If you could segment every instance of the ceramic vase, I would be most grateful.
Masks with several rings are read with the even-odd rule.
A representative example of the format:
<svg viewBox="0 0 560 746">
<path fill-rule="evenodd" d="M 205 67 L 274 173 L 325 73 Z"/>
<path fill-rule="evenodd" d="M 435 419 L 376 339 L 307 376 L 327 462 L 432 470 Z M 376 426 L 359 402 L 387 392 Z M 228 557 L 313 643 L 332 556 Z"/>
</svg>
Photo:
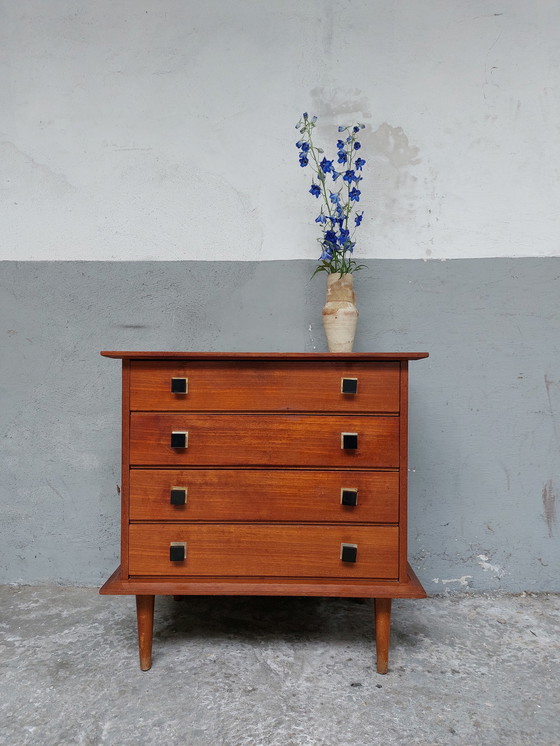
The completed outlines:
<svg viewBox="0 0 560 746">
<path fill-rule="evenodd" d="M 355 302 L 355 295 L 353 287 L 353 274 L 328 273 L 327 278 L 327 289 L 326 302 L 322 310 L 323 322 L 328 344 L 329 352 L 352 352 L 358 315 L 358 311 Z"/>
</svg>

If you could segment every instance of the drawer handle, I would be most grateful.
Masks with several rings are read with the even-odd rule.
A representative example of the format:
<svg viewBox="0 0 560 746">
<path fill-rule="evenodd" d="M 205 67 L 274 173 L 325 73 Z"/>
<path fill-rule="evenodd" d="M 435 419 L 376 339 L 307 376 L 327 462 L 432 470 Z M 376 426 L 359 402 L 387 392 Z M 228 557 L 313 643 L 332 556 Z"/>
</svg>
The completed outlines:
<svg viewBox="0 0 560 746">
<path fill-rule="evenodd" d="M 358 488 L 341 488 L 341 505 L 346 506 L 356 506 L 358 501 Z"/>
<path fill-rule="evenodd" d="M 358 387 L 358 378 L 344 378 L 344 376 L 341 380 L 341 393 L 346 394 L 356 394 Z"/>
<path fill-rule="evenodd" d="M 353 544 L 341 543 L 340 557 L 341 561 L 349 563 L 355 563 L 357 560 L 357 545 Z"/>
<path fill-rule="evenodd" d="M 171 438 L 170 442 L 171 448 L 188 448 L 188 431 L 173 431 L 171 434 Z"/>
<path fill-rule="evenodd" d="M 184 377 L 171 377 L 171 393 L 176 394 L 188 394 L 188 378 Z"/>
<path fill-rule="evenodd" d="M 185 505 L 187 501 L 187 487 L 172 487 L 170 491 L 170 503 L 173 505 Z"/>
<path fill-rule="evenodd" d="M 354 450 L 358 448 L 358 433 L 346 433 L 342 432 L 341 435 L 341 449 L 348 450 Z"/>
<path fill-rule="evenodd" d="M 181 562 L 186 559 L 187 547 L 186 542 L 170 542 L 169 557 L 171 562 Z"/>
</svg>

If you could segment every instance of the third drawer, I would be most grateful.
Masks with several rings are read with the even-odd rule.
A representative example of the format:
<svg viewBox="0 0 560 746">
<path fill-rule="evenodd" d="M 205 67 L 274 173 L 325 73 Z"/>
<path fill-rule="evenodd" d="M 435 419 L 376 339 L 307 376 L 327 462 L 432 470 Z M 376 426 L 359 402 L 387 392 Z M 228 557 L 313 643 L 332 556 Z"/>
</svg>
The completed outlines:
<svg viewBox="0 0 560 746">
<path fill-rule="evenodd" d="M 395 472 L 287 470 L 191 469 L 133 469 L 130 473 L 130 521 L 309 521 L 380 523 L 398 523 L 399 473 Z M 172 490 L 173 497 L 178 504 L 172 504 Z"/>
</svg>

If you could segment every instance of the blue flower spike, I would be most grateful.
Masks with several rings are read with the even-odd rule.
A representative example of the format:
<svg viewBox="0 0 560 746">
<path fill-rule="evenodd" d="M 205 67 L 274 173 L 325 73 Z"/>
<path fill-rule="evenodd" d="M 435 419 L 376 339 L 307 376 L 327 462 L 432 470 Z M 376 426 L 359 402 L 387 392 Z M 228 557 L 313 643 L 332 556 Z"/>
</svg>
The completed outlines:
<svg viewBox="0 0 560 746">
<path fill-rule="evenodd" d="M 362 224 L 364 211 L 352 213 L 360 200 L 361 192 L 358 186 L 363 177 L 359 175 L 367 161 L 356 153 L 362 147 L 357 138 L 358 132 L 366 126 L 360 123 L 337 127 L 338 137 L 336 141 L 336 160 L 326 157 L 322 148 L 316 146 L 313 140 L 317 123 L 317 117 L 304 112 L 296 127 L 300 132 L 301 137 L 296 143 L 300 167 L 310 166 L 313 173 L 309 193 L 317 199 L 323 197 L 325 201 L 314 221 L 321 227 L 321 255 L 314 274 L 320 271 L 335 272 L 343 274 L 355 272 L 363 267 L 353 258 L 355 230 Z M 335 182 L 342 176 L 338 191 L 332 191 L 326 187 L 328 175 Z M 340 172 L 336 170 L 334 163 L 342 164 Z"/>
</svg>

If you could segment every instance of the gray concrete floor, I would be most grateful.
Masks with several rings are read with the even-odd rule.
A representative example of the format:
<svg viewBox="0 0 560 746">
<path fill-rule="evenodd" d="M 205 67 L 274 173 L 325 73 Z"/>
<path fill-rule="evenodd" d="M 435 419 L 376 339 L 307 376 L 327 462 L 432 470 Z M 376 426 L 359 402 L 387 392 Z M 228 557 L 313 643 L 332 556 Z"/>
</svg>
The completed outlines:
<svg viewBox="0 0 560 746">
<path fill-rule="evenodd" d="M 95 589 L 47 587 L 0 587 L 0 744 L 5 745 L 92 745 L 280 746 L 459 745 L 558 746 L 560 742 L 560 596 L 547 594 L 501 595 L 463 595 L 394 602 L 389 675 L 379 677 L 374 668 L 372 603 L 347 599 L 223 598 L 198 597 L 175 603 L 170 597 L 157 597 L 152 670 L 143 674 L 138 667 L 134 604 L 132 597 L 99 597 Z"/>
</svg>

